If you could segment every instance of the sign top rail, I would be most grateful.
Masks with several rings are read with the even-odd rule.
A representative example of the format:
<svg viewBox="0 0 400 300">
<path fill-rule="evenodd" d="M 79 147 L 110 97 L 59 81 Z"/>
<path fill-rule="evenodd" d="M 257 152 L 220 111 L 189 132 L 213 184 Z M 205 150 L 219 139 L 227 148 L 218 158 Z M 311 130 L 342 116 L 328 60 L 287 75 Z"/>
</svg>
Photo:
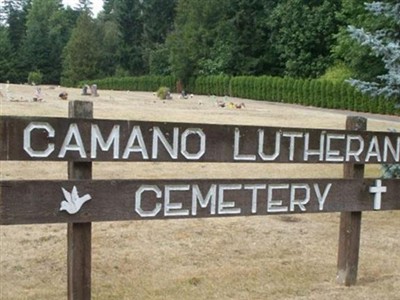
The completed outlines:
<svg viewBox="0 0 400 300">
<path fill-rule="evenodd" d="M 97 119 L 57 118 L 49 117 L 25 117 L 4 116 L 0 118 L 0 160 L 92 161 L 142 161 L 179 162 L 212 162 L 281 163 L 352 163 L 367 164 L 400 163 L 400 133 L 391 132 L 337 130 L 327 129 L 273 127 L 184 123 L 172 123 L 140 121 Z"/>
</svg>

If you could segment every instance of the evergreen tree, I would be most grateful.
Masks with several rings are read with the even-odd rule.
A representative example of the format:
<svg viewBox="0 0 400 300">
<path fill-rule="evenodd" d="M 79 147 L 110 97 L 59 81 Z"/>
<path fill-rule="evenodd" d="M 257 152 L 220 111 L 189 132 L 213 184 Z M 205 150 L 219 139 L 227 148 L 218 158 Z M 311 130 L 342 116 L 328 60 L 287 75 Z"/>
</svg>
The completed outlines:
<svg viewBox="0 0 400 300">
<path fill-rule="evenodd" d="M 317 77 L 323 74 L 332 63 L 330 52 L 334 41 L 333 35 L 338 32 L 338 22 L 335 15 L 341 5 L 339 0 L 332 1 L 324 0 L 311 1 L 299 0 L 286 0 L 280 2 L 274 11 L 270 21 L 273 32 L 273 42 L 276 52 L 284 70 L 284 75 L 296 77 Z"/>
<path fill-rule="evenodd" d="M 156 66 L 151 64 L 157 64 L 163 60 L 168 64 L 168 53 L 163 45 L 165 43 L 167 35 L 172 31 L 174 23 L 176 0 L 145 0 L 142 5 L 143 32 L 141 41 L 144 65 L 147 72 L 150 70 L 159 74 L 165 73 L 165 68 L 161 65 Z"/>
<path fill-rule="evenodd" d="M 212 75 L 228 73 L 229 66 L 233 58 L 231 47 L 233 39 L 234 27 L 232 23 L 227 20 L 227 13 L 229 8 L 230 0 L 209 0 L 205 1 L 189 0 L 179 0 L 177 6 L 177 11 L 175 20 L 174 31 L 167 37 L 167 45 L 170 52 L 170 61 L 173 74 L 185 82 L 192 76 L 205 75 Z"/>
<path fill-rule="evenodd" d="M 114 7 L 114 0 L 103 0 L 103 9 L 98 15 L 96 21 L 98 25 L 99 29 L 99 36 L 101 51 L 101 55 L 99 63 L 99 68 L 101 72 L 100 76 L 111 77 L 109 76 L 114 76 L 119 68 L 119 60 L 118 55 L 119 47 L 121 43 L 121 37 Z"/>
<path fill-rule="evenodd" d="M 8 25 L 8 34 L 14 51 L 18 51 L 21 46 L 25 33 L 26 27 L 25 27 L 27 12 L 30 2 L 27 0 L 5 0 L 1 7 L 1 21 Z"/>
<path fill-rule="evenodd" d="M 114 4 L 115 0 L 104 0 L 103 3 L 103 11 L 106 16 L 109 16 L 113 14 L 114 10 Z"/>
<path fill-rule="evenodd" d="M 0 82 L 5 82 L 10 79 L 11 74 L 12 70 L 12 63 L 10 59 L 12 57 L 12 53 L 13 53 L 10 41 L 8 37 L 8 35 L 7 28 L 4 26 L 0 26 Z"/>
<path fill-rule="evenodd" d="M 81 12 L 85 12 L 91 15 L 91 16 L 93 15 L 92 11 L 93 5 L 91 0 L 79 0 L 77 10 Z"/>
<path fill-rule="evenodd" d="M 343 0 L 341 9 L 337 16 L 337 17 L 341 24 L 340 30 L 336 37 L 337 41 L 333 49 L 334 58 L 340 62 L 344 62 L 345 65 L 350 68 L 351 72 L 357 79 L 369 81 L 374 79 L 375 77 L 384 72 L 384 66 L 381 60 L 370 52 L 369 47 L 360 44 L 348 34 L 348 24 L 351 24 L 356 27 L 363 28 L 368 31 L 374 31 L 386 26 L 388 26 L 387 21 L 380 18 L 373 17 L 364 7 L 364 1 L 356 0 Z"/>
<path fill-rule="evenodd" d="M 143 34 L 142 0 L 115 0 L 114 3 L 115 16 L 120 36 L 120 43 L 118 51 L 118 58 L 120 67 L 132 75 L 141 75 L 145 73 L 143 61 L 143 48 L 141 43 Z"/>
<path fill-rule="evenodd" d="M 171 75 L 172 71 L 171 72 L 171 67 L 169 63 L 169 57 L 170 53 L 168 48 L 165 43 L 164 44 L 156 45 L 155 48 L 150 51 L 148 60 L 149 68 L 149 73 L 152 75 L 158 75 L 162 76 Z"/>
<path fill-rule="evenodd" d="M 398 105 L 400 104 L 400 35 L 399 31 L 400 27 L 400 4 L 396 1 L 392 2 L 374 2 L 366 5 L 367 10 L 378 16 L 384 16 L 392 20 L 395 25 L 389 28 L 379 30 L 373 33 L 366 32 L 364 29 L 355 28 L 354 26 L 349 26 L 350 36 L 360 43 L 369 47 L 373 53 L 381 59 L 387 72 L 382 75 L 377 76 L 376 81 L 370 82 L 353 79 L 349 82 L 358 88 L 362 92 L 376 97 L 383 96 L 387 99 L 395 99 Z M 388 165 L 386 164 L 382 166 L 384 178 L 400 178 L 400 165 Z"/>
<path fill-rule="evenodd" d="M 30 0 L 5 0 L 0 7 L 0 20 L 4 26 L 4 30 L 2 40 L 4 42 L 8 41 L 4 46 L 3 53 L 8 53 L 9 48 L 11 51 L 7 57 L 2 57 L 5 63 L 1 74 L 6 74 L 7 80 L 14 82 L 19 82 L 21 83 L 26 81 L 28 70 L 24 64 L 22 48 L 26 30 L 26 22 L 27 12 L 30 7 Z"/>
<path fill-rule="evenodd" d="M 271 32 L 269 28 L 268 19 L 277 2 L 276 0 L 262 1 L 250 0 L 209 0 L 205 1 L 187 0 L 178 0 L 174 31 L 168 38 L 167 46 L 170 51 L 170 61 L 173 72 L 180 78 L 187 78 L 191 76 L 227 74 L 234 75 L 244 74 L 251 75 L 276 74 L 276 61 L 271 42 Z"/>
<path fill-rule="evenodd" d="M 229 2 L 226 28 L 225 33 L 228 35 L 231 29 L 227 24 L 233 24 L 233 31 L 230 35 L 229 43 L 231 43 L 230 47 L 232 52 L 229 68 L 229 73 L 233 75 L 239 74 L 254 75 L 277 75 L 281 73 L 281 68 L 277 62 L 276 55 L 274 48 L 271 42 L 272 32 L 269 21 L 276 6 L 279 1 L 275 0 L 260 1 L 256 0 L 235 0 Z"/>
<path fill-rule="evenodd" d="M 35 71 L 40 71 L 43 75 L 43 82 L 48 83 L 58 83 L 61 72 L 61 54 L 67 40 L 69 31 L 64 27 L 69 25 L 64 23 L 63 7 L 60 0 L 34 0 L 28 14 L 26 26 L 27 26 L 26 37 L 24 41 L 23 50 L 24 56 L 19 58 L 25 62 L 28 72 Z"/>
<path fill-rule="evenodd" d="M 101 42 L 99 46 L 101 47 L 101 55 L 99 63 L 99 69 L 102 72 L 98 75 L 107 77 L 115 75 L 118 69 L 119 60 L 117 54 L 119 50 L 119 45 L 121 44 L 120 39 L 119 31 L 117 23 L 112 18 L 102 15 L 98 21 L 99 23 L 100 30 L 98 38 Z"/>
<path fill-rule="evenodd" d="M 382 95 L 388 98 L 395 98 L 400 105 L 400 35 L 398 31 L 400 27 L 400 3 L 395 4 L 380 2 L 374 2 L 370 4 L 366 4 L 366 9 L 376 15 L 383 15 L 393 20 L 396 25 L 396 30 L 389 28 L 379 30 L 373 33 L 366 32 L 363 28 L 356 28 L 353 26 L 349 26 L 350 36 L 363 45 L 368 46 L 375 55 L 381 59 L 384 65 L 386 72 L 385 74 L 377 76 L 376 81 L 371 82 L 354 79 L 350 80 L 351 84 L 357 87 L 361 92 L 376 96 Z"/>
<path fill-rule="evenodd" d="M 77 21 L 76 27 L 72 31 L 71 36 L 63 52 L 63 61 L 62 84 L 69 86 L 76 86 L 80 81 L 94 79 L 98 77 L 99 75 L 98 65 L 100 60 L 100 42 L 97 35 L 98 29 L 94 21 L 91 17 L 88 11 L 82 11 Z"/>
</svg>

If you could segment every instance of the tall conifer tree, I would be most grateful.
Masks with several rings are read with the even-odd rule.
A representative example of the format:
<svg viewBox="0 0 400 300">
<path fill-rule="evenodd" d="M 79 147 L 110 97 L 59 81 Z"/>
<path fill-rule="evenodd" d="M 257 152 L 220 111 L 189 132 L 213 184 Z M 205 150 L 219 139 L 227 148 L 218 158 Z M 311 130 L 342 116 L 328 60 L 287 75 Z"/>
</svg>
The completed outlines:
<svg viewBox="0 0 400 300">
<path fill-rule="evenodd" d="M 64 30 L 63 24 L 64 20 L 63 12 L 63 8 L 61 0 L 34 0 L 28 14 L 26 26 L 27 26 L 26 37 L 24 41 L 24 60 L 29 72 L 34 71 L 40 71 L 43 75 L 43 82 L 48 83 L 58 83 L 61 72 L 61 54 L 68 37 L 68 30 Z"/>
<path fill-rule="evenodd" d="M 349 26 L 350 36 L 361 44 L 369 47 L 373 53 L 382 60 L 386 71 L 384 74 L 377 76 L 376 80 L 371 82 L 354 79 L 350 80 L 350 83 L 358 88 L 361 92 L 369 94 L 373 96 L 383 96 L 387 99 L 394 99 L 400 107 L 400 16 L 400 3 L 397 1 L 389 1 L 387 2 L 374 2 L 366 5 L 366 9 L 377 16 L 383 16 L 393 21 L 394 26 L 382 29 L 375 32 L 367 32 L 361 28 L 357 28 L 353 26 Z M 400 178 L 400 164 L 394 165 L 383 165 L 383 176 L 386 178 Z"/>
<path fill-rule="evenodd" d="M 350 82 L 364 93 L 367 93 L 373 96 L 378 96 L 382 95 L 388 98 L 395 98 L 400 105 L 400 35 L 399 31 L 400 27 L 400 3 L 380 2 L 374 2 L 370 4 L 366 4 L 366 8 L 375 15 L 381 16 L 382 15 L 393 20 L 395 27 L 382 29 L 375 32 L 368 32 L 361 28 L 357 28 L 353 26 L 349 26 L 350 35 L 361 44 L 369 47 L 373 53 L 382 60 L 386 71 L 384 74 L 377 76 L 376 81 L 371 82 L 353 79 Z"/>
<path fill-rule="evenodd" d="M 63 63 L 62 84 L 70 86 L 76 86 L 80 81 L 94 79 L 99 76 L 99 71 L 98 66 L 100 59 L 100 42 L 97 35 L 97 27 L 89 12 L 85 10 L 83 10 L 78 18 L 76 26 L 73 30 L 70 38 L 64 50 L 63 56 L 64 58 Z"/>
<path fill-rule="evenodd" d="M 142 39 L 143 31 L 142 4 L 142 0 L 115 0 L 113 8 L 115 11 L 115 15 L 120 35 L 120 44 L 118 54 L 119 65 L 131 75 L 141 75 L 145 73 L 145 71 L 142 57 L 143 55 L 143 48 L 141 43 Z"/>
</svg>

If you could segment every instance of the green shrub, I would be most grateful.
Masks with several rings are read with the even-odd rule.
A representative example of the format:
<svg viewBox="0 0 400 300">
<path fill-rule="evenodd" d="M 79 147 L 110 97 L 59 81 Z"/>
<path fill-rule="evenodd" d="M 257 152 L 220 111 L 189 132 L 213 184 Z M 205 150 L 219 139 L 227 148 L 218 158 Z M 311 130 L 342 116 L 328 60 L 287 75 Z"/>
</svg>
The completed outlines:
<svg viewBox="0 0 400 300">
<path fill-rule="evenodd" d="M 170 91 L 170 89 L 169 88 L 164 86 L 165 87 L 160 87 L 157 91 L 157 97 L 161 99 L 162 100 L 163 100 L 167 99 L 167 95 L 169 95 Z"/>
<path fill-rule="evenodd" d="M 313 80 L 314 83 L 313 88 L 313 105 L 317 107 L 326 107 L 326 103 L 325 99 L 323 95 L 323 82 L 317 80 Z"/>
<path fill-rule="evenodd" d="M 298 79 L 297 81 L 296 94 L 296 103 L 301 104 L 303 104 L 304 100 L 303 95 L 303 90 L 304 82 L 306 82 L 302 79 Z"/>
<path fill-rule="evenodd" d="M 315 107 L 318 106 L 317 103 L 317 95 L 316 97 L 317 89 L 316 90 L 317 81 L 315 80 L 310 80 L 310 95 L 309 102 L 310 100 L 310 105 Z"/>
<path fill-rule="evenodd" d="M 341 91 L 341 87 L 339 82 L 334 83 L 332 82 L 327 82 L 326 90 L 326 94 L 328 105 L 328 107 L 336 109 L 340 109 L 340 101 Z"/>
<path fill-rule="evenodd" d="M 302 100 L 301 104 L 306 106 L 311 105 L 310 93 L 310 89 L 311 81 L 309 79 L 305 79 L 307 80 L 304 80 L 302 88 Z"/>
<path fill-rule="evenodd" d="M 322 76 L 318 79 L 320 79 L 332 82 L 343 82 L 353 76 L 353 73 L 350 68 L 345 65 L 344 63 L 340 62 L 338 62 L 333 66 L 327 69 L 326 73 Z"/>
<path fill-rule="evenodd" d="M 272 86 L 273 80 L 273 78 L 269 76 L 270 77 L 266 77 L 265 80 L 264 84 L 265 86 L 265 100 L 271 101 L 272 99 L 272 92 L 273 84 Z"/>
<path fill-rule="evenodd" d="M 28 74 L 28 83 L 34 85 L 40 85 L 42 82 L 43 76 L 41 72 L 39 71 L 33 71 Z"/>
</svg>

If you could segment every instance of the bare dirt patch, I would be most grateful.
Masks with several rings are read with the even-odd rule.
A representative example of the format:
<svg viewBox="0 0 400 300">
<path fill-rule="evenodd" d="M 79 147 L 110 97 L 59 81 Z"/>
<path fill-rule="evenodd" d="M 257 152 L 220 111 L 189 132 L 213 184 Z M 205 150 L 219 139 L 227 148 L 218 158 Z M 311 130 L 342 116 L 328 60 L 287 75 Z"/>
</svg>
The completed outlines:
<svg viewBox="0 0 400 300">
<path fill-rule="evenodd" d="M 375 212 L 363 214 L 358 284 L 350 288 L 338 286 L 335 281 L 339 222 L 339 214 L 296 215 L 289 217 L 278 216 L 156 221 L 111 222 L 93 224 L 93 238 L 92 293 L 94 299 L 398 299 L 400 284 L 400 236 L 398 230 L 400 223 L 400 212 Z M 16 101 L 5 101 L 5 84 L 1 84 L 1 115 L 48 116 L 67 117 L 69 102 L 58 98 L 59 92 L 68 91 L 68 99 L 94 101 L 94 118 L 142 120 L 176 122 L 320 128 L 344 128 L 346 114 L 341 112 L 231 98 L 226 100 L 246 104 L 244 109 L 218 108 L 214 101 L 225 99 L 198 95 L 184 101 L 175 94 L 173 100 L 159 100 L 153 94 L 124 91 L 99 91 L 100 97 L 81 96 L 79 89 L 42 86 L 43 102 L 32 102 L 35 90 L 32 86 L 10 85 L 9 92 Z M 0 226 L 0 299 L 66 299 L 66 225 L 27 225 L 23 226 Z M 341 177 L 341 166 L 325 165 L 311 166 L 305 165 L 233 164 L 167 163 L 94 163 L 94 179 L 161 178 L 322 178 Z M 2 180 L 19 179 L 66 179 L 66 163 L 1 162 L 1 176 Z M 399 117 L 369 116 L 368 129 L 375 130 L 400 129 Z M 379 167 L 371 166 L 367 168 L 367 177 L 379 177 Z"/>
</svg>

